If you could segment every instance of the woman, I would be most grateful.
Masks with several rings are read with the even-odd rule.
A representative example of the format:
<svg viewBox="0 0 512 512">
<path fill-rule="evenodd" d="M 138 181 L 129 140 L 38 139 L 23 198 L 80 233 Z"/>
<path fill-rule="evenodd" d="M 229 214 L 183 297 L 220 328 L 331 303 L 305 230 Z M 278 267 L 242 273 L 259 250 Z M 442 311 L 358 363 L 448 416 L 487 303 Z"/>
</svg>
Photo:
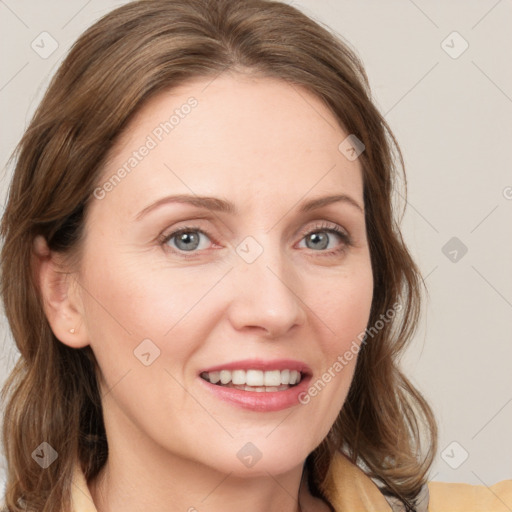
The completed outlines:
<svg viewBox="0 0 512 512">
<path fill-rule="evenodd" d="M 5 509 L 42 511 L 229 510 L 263 511 L 390 510 L 478 510 L 497 510 L 512 497 L 512 481 L 488 488 L 427 483 L 427 474 L 436 450 L 436 425 L 429 406 L 398 368 L 396 361 L 413 333 L 419 312 L 420 275 L 402 240 L 392 213 L 391 195 L 397 178 L 392 156 L 400 151 L 385 121 L 372 104 L 363 66 L 342 42 L 290 5 L 262 0 L 147 0 L 123 5 L 93 25 L 79 39 L 56 74 L 18 148 L 17 161 L 3 222 L 2 291 L 7 316 L 21 356 L 3 391 L 7 401 L 3 433 L 8 467 Z"/>
</svg>

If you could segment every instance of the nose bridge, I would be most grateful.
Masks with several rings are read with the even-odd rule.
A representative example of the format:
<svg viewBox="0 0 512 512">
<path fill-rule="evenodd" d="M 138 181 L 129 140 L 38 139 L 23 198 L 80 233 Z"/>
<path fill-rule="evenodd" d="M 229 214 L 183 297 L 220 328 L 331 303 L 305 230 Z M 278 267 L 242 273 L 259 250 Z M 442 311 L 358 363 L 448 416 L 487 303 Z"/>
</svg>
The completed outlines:
<svg viewBox="0 0 512 512">
<path fill-rule="evenodd" d="M 301 287 L 301 283 L 280 244 L 270 232 L 256 237 L 250 236 L 246 237 L 236 248 L 239 258 L 234 276 L 236 280 L 236 294 L 232 311 L 232 321 L 238 328 L 249 327 L 259 327 L 266 330 L 272 336 L 284 335 L 294 325 L 302 323 L 304 316 L 303 304 L 298 295 Z"/>
</svg>

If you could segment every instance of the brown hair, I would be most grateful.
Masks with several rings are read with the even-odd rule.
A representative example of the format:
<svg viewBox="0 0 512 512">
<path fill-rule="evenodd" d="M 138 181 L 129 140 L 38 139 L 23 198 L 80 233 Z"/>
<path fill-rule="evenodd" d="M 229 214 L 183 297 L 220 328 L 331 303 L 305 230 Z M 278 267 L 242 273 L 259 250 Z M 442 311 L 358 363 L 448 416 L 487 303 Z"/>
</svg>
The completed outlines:
<svg viewBox="0 0 512 512">
<path fill-rule="evenodd" d="M 86 212 L 108 153 L 137 110 L 152 96 L 196 78 L 214 77 L 225 71 L 255 73 L 305 87 L 324 102 L 346 132 L 356 135 L 367 147 L 359 157 L 363 170 L 365 212 L 375 289 L 368 326 L 373 326 L 399 302 L 403 311 L 362 344 L 348 397 L 328 437 L 307 457 L 312 493 L 322 497 L 322 484 L 336 450 L 342 450 L 370 476 L 382 483 L 383 490 L 406 501 L 414 498 L 424 484 L 437 447 L 437 428 L 429 405 L 399 369 L 398 359 L 414 331 L 420 310 L 421 276 L 404 244 L 393 211 L 393 193 L 400 177 L 396 160 L 403 170 L 403 158 L 391 130 L 372 102 L 367 76 L 356 54 L 337 36 L 290 5 L 270 0 L 142 0 L 119 7 L 95 23 L 75 43 L 53 79 L 16 151 L 16 163 L 1 229 L 4 239 L 1 267 L 1 292 L 13 337 L 21 354 L 3 389 L 2 397 L 6 402 L 3 437 L 8 469 L 5 502 L 10 511 L 32 510 L 55 512 L 69 508 L 72 470 L 78 459 L 87 479 L 94 477 L 105 463 L 108 453 L 97 377 L 99 369 L 90 346 L 75 350 L 58 341 L 50 328 L 33 275 L 32 246 L 35 235 L 43 235 L 51 250 L 78 255 Z M 30 455 L 43 440 L 56 449 L 59 457 L 43 472 Z"/>
</svg>

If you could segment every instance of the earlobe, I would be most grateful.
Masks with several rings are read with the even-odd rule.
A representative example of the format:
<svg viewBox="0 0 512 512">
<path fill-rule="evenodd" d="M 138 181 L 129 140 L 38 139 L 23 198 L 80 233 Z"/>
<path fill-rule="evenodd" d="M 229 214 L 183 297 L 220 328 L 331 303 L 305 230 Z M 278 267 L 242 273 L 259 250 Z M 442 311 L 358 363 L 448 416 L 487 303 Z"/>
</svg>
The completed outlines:
<svg viewBox="0 0 512 512">
<path fill-rule="evenodd" d="M 51 252 L 43 236 L 39 235 L 34 239 L 33 248 L 33 267 L 35 280 L 42 300 L 44 311 L 53 332 L 61 342 L 73 348 L 81 348 L 89 344 L 86 330 L 83 324 L 83 311 L 77 282 L 72 272 L 66 269 L 62 256 L 55 252 Z"/>
</svg>

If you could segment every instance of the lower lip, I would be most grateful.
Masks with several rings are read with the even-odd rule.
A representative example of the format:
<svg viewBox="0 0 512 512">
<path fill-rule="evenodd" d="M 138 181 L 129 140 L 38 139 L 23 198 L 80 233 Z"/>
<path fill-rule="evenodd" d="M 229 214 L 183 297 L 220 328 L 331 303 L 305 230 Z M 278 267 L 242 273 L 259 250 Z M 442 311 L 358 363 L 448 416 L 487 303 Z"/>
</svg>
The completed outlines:
<svg viewBox="0 0 512 512">
<path fill-rule="evenodd" d="M 263 392 L 247 391 L 213 384 L 200 377 L 198 377 L 202 384 L 216 396 L 220 399 L 238 407 L 255 411 L 266 412 L 277 411 L 292 407 L 301 403 L 298 398 L 300 394 L 305 392 L 312 377 L 308 375 L 303 377 L 300 383 L 284 391 Z"/>
</svg>

